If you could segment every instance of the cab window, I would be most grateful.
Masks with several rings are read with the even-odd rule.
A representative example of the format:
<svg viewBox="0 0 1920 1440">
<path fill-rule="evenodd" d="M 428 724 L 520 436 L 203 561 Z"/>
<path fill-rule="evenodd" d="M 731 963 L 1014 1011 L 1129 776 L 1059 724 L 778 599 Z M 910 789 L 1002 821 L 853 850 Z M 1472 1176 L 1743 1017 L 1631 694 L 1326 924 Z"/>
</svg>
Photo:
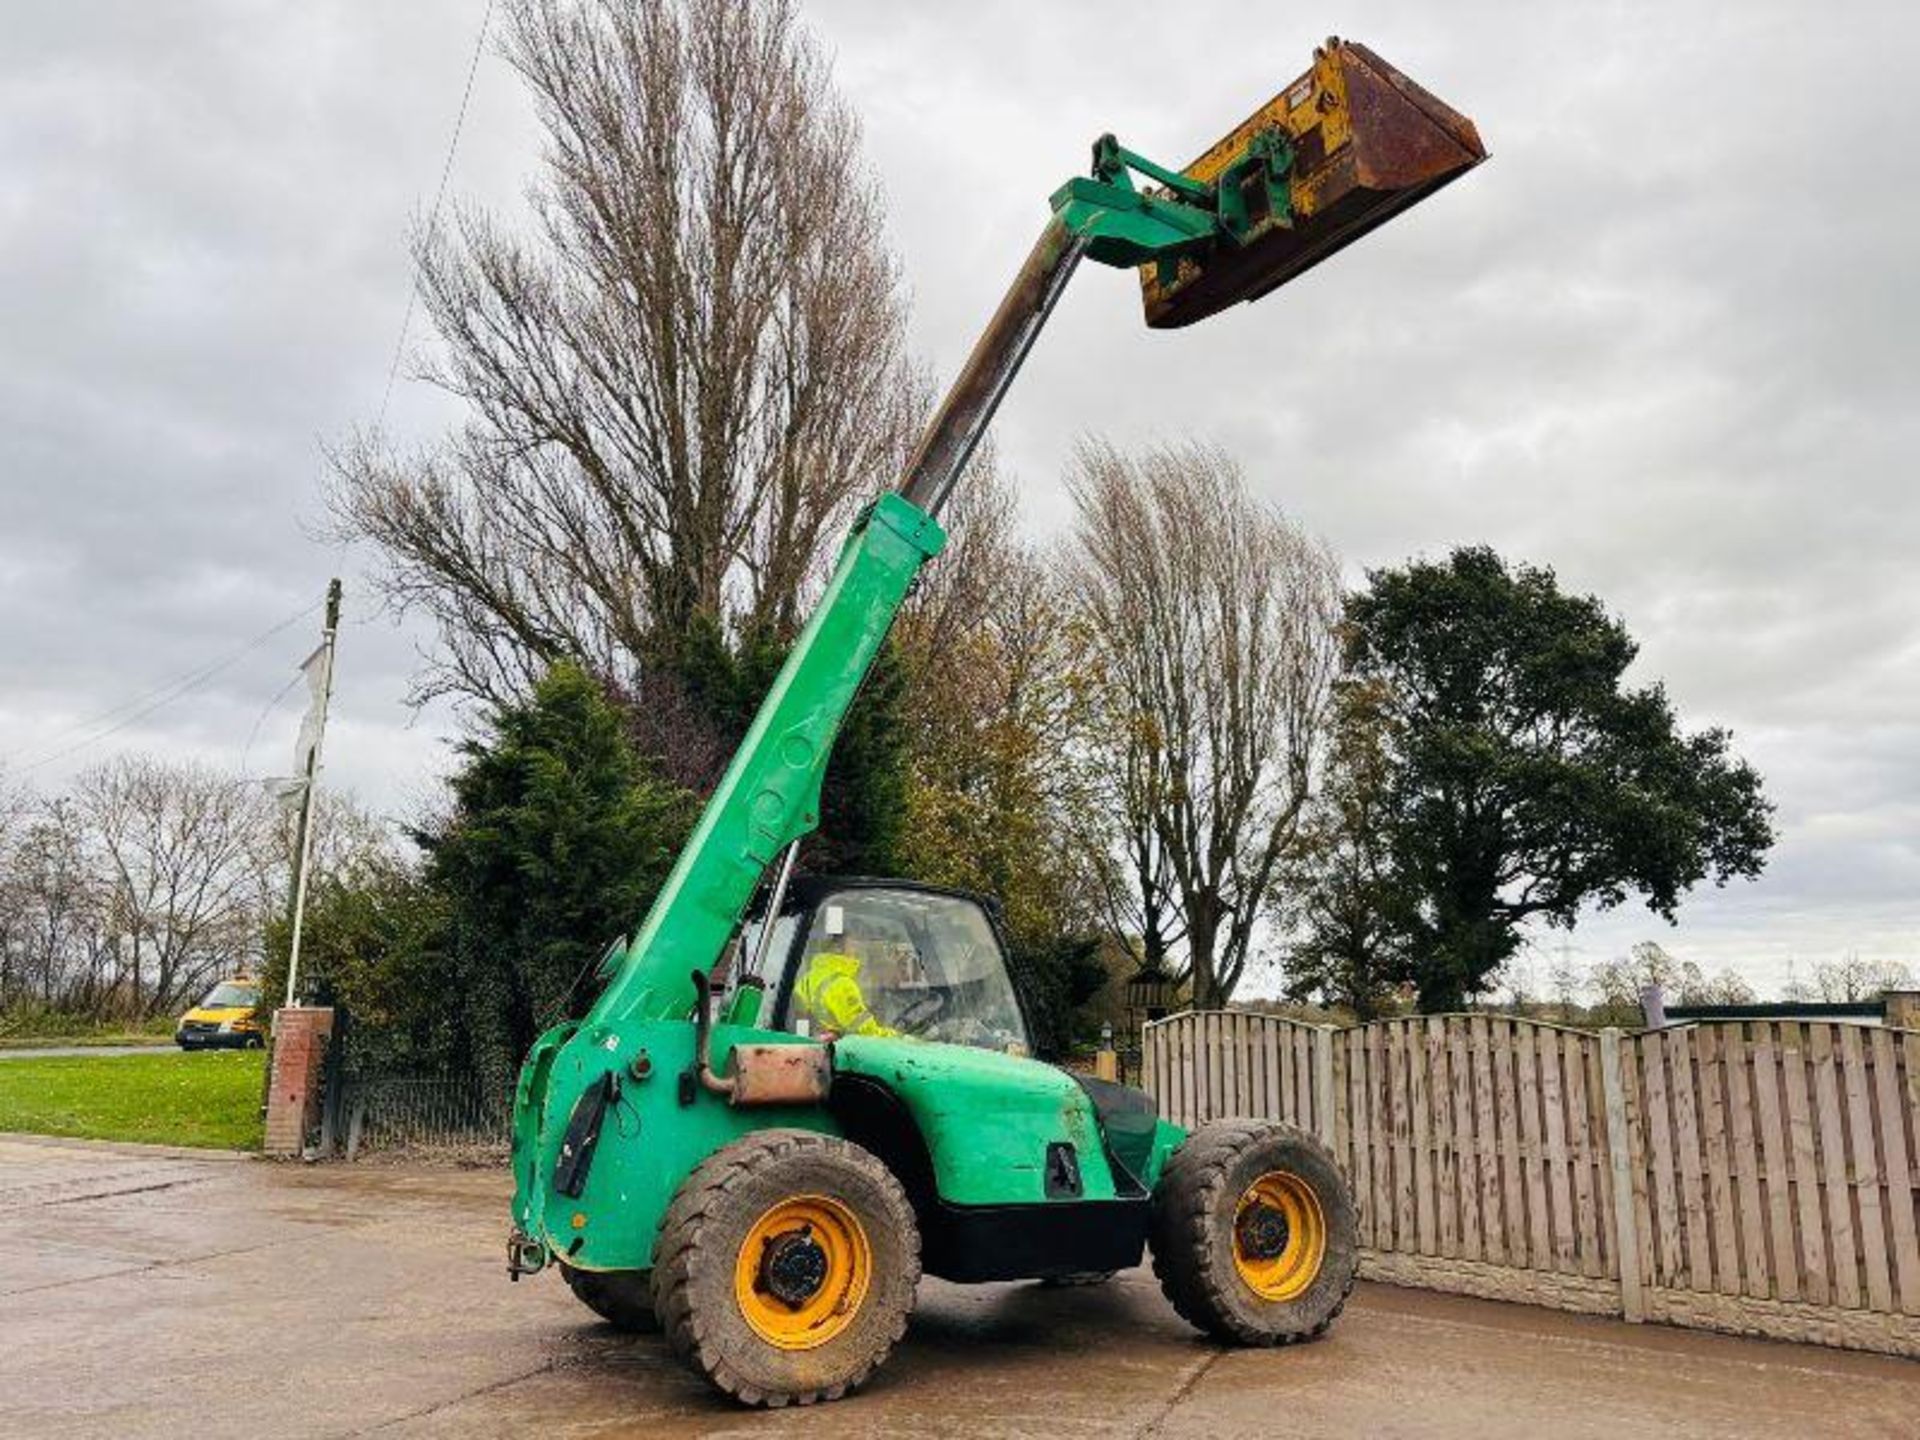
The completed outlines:
<svg viewBox="0 0 1920 1440">
<path fill-rule="evenodd" d="M 200 1008 L 211 1009 L 254 1007 L 258 1001 L 258 991 L 256 987 L 238 982 L 229 981 L 218 984 L 203 1000 Z"/>
<path fill-rule="evenodd" d="M 881 888 L 858 888 L 835 891 L 814 907 L 788 996 L 786 1023 L 790 1029 L 812 1033 L 895 1035 L 1025 1053 L 1029 1039 L 996 934 L 979 904 L 959 897 Z"/>
</svg>

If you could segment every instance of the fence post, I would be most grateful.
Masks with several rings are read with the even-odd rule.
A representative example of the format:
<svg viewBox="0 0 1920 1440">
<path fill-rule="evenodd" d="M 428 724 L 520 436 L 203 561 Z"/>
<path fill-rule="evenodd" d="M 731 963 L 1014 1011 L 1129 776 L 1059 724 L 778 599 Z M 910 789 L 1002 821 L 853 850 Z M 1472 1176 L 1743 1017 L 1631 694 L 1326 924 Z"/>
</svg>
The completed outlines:
<svg viewBox="0 0 1920 1440">
<path fill-rule="evenodd" d="M 1616 1027 L 1605 1027 L 1599 1035 L 1609 1160 L 1612 1177 L 1614 1252 L 1618 1259 L 1623 1317 L 1630 1322 L 1640 1323 L 1645 1317 L 1641 1264 L 1632 1190 L 1632 1138 L 1628 1129 L 1621 1055 L 1622 1032 Z"/>
<path fill-rule="evenodd" d="M 345 1157 L 349 1162 L 356 1159 L 361 1145 L 364 1128 L 365 1114 L 367 1105 L 363 1080 L 362 1085 L 357 1086 L 353 1106 L 351 1110 L 346 1144 Z"/>
<path fill-rule="evenodd" d="M 1315 1072 L 1314 1079 L 1315 1127 L 1321 1141 L 1337 1154 L 1336 1118 L 1337 1114 L 1334 1091 L 1334 1044 L 1335 1028 L 1329 1025 L 1320 1025 L 1314 1030 L 1313 1047 Z"/>
<path fill-rule="evenodd" d="M 345 1006 L 336 1006 L 334 1030 L 323 1061 L 320 1131 L 318 1151 L 321 1158 L 331 1159 L 335 1156 L 342 1123 L 342 1093 L 347 1084 L 346 1073 L 347 1058 L 351 1044 L 352 1016 Z"/>
</svg>

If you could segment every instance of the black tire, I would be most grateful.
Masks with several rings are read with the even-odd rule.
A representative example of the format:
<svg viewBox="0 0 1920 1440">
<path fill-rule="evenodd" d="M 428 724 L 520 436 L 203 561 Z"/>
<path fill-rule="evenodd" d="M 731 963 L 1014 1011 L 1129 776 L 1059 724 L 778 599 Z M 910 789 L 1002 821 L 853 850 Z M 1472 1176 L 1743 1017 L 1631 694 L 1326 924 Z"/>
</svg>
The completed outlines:
<svg viewBox="0 0 1920 1440">
<path fill-rule="evenodd" d="M 694 1170 L 671 1203 L 661 1229 L 652 1276 L 653 1307 L 676 1354 L 724 1393 L 747 1405 L 774 1407 L 838 1399 L 864 1383 L 904 1333 L 920 1274 L 919 1238 L 912 1209 L 898 1181 L 873 1154 L 847 1141 L 806 1131 L 779 1129 L 750 1135 L 717 1151 Z M 754 1327 L 735 1288 L 736 1263 L 757 1226 L 778 1206 L 801 1199 L 824 1198 L 856 1218 L 870 1256 L 863 1292 L 831 1337 L 803 1348 L 782 1348 Z"/>
<path fill-rule="evenodd" d="M 602 1319 L 617 1329 L 631 1333 L 650 1333 L 661 1329 L 653 1311 L 648 1273 L 641 1271 L 598 1272 L 581 1270 L 561 1262 L 559 1267 L 563 1278 L 577 1299 Z"/>
<path fill-rule="evenodd" d="M 1201 1127 L 1172 1156 L 1154 1192 L 1150 1212 L 1150 1240 L 1155 1274 L 1174 1309 L 1193 1326 L 1226 1343 L 1252 1346 L 1289 1344 L 1323 1335 L 1344 1307 L 1357 1271 L 1357 1218 L 1351 1193 L 1330 1152 L 1314 1138 L 1290 1126 L 1269 1121 L 1227 1120 Z M 1284 1299 L 1266 1299 L 1241 1277 L 1236 1261 L 1236 1229 L 1242 1197 L 1257 1180 L 1278 1172 L 1306 1185 L 1317 1204 L 1323 1228 L 1323 1248 L 1317 1271 L 1300 1292 Z"/>
</svg>

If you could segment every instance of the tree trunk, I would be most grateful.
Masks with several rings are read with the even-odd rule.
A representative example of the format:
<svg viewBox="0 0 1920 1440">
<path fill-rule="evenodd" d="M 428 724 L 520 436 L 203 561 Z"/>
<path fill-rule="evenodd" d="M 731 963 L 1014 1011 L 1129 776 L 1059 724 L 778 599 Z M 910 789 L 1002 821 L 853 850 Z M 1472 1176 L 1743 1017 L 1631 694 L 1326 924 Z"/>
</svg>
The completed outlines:
<svg viewBox="0 0 1920 1440">
<path fill-rule="evenodd" d="M 1421 1014 L 1436 1014 L 1458 1012 L 1466 1008 L 1466 998 L 1462 987 L 1450 976 L 1428 975 L 1419 982 L 1416 1005 Z"/>
<path fill-rule="evenodd" d="M 1217 926 L 1214 916 L 1204 908 L 1195 906 L 1191 914 L 1187 939 L 1190 966 L 1193 1009 L 1208 1010 L 1224 1008 L 1229 998 L 1221 986 L 1217 965 Z"/>
</svg>

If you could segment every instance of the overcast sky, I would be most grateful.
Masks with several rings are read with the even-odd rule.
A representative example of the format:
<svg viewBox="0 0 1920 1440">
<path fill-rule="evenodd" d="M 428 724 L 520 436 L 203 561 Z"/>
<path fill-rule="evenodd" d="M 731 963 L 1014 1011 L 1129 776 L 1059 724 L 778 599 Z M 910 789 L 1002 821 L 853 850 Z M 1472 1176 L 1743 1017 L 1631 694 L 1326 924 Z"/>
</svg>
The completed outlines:
<svg viewBox="0 0 1920 1440">
<path fill-rule="evenodd" d="M 1734 964 L 1766 988 L 1848 950 L 1920 963 L 1920 647 L 1920 423 L 1914 402 L 1920 327 L 1920 110 L 1913 75 L 1920 20 L 1897 4 L 1033 4 L 817 0 L 806 10 L 867 133 L 915 300 L 914 341 L 937 373 L 951 375 L 1045 215 L 1045 198 L 1108 128 L 1145 154 L 1182 163 L 1300 72 L 1328 31 L 1363 40 L 1479 123 L 1492 162 L 1273 298 L 1182 332 L 1147 333 L 1130 275 L 1084 270 L 1000 417 L 998 443 L 1025 485 L 1036 531 L 1062 523 L 1061 465 L 1076 434 L 1206 436 L 1241 455 L 1258 487 L 1335 545 L 1353 571 L 1482 540 L 1604 598 L 1644 643 L 1637 676 L 1665 681 L 1688 725 L 1729 725 L 1778 802 L 1781 839 L 1764 880 L 1696 896 L 1674 930 L 1635 907 L 1582 925 L 1569 943 L 1589 963 L 1650 937 L 1711 970 Z M 328 775 L 391 813 L 429 796 L 446 763 L 450 717 L 403 703 L 423 636 L 380 615 L 364 578 L 370 560 L 316 540 L 321 445 L 378 413 L 411 281 L 404 236 L 432 201 L 486 0 L 285 3 L 11 0 L 0 69 L 0 747 L 8 772 L 49 788 L 121 747 L 192 756 L 268 774 L 288 764 L 298 697 L 267 708 L 317 634 L 305 617 L 146 715 L 132 702 L 222 659 L 316 601 L 335 572 L 349 587 Z M 450 191 L 510 211 L 532 172 L 539 138 L 512 75 L 491 51 L 482 57 Z M 402 367 L 388 428 L 429 439 L 451 411 Z M 1564 936 L 1541 937 L 1541 976 Z"/>
</svg>

